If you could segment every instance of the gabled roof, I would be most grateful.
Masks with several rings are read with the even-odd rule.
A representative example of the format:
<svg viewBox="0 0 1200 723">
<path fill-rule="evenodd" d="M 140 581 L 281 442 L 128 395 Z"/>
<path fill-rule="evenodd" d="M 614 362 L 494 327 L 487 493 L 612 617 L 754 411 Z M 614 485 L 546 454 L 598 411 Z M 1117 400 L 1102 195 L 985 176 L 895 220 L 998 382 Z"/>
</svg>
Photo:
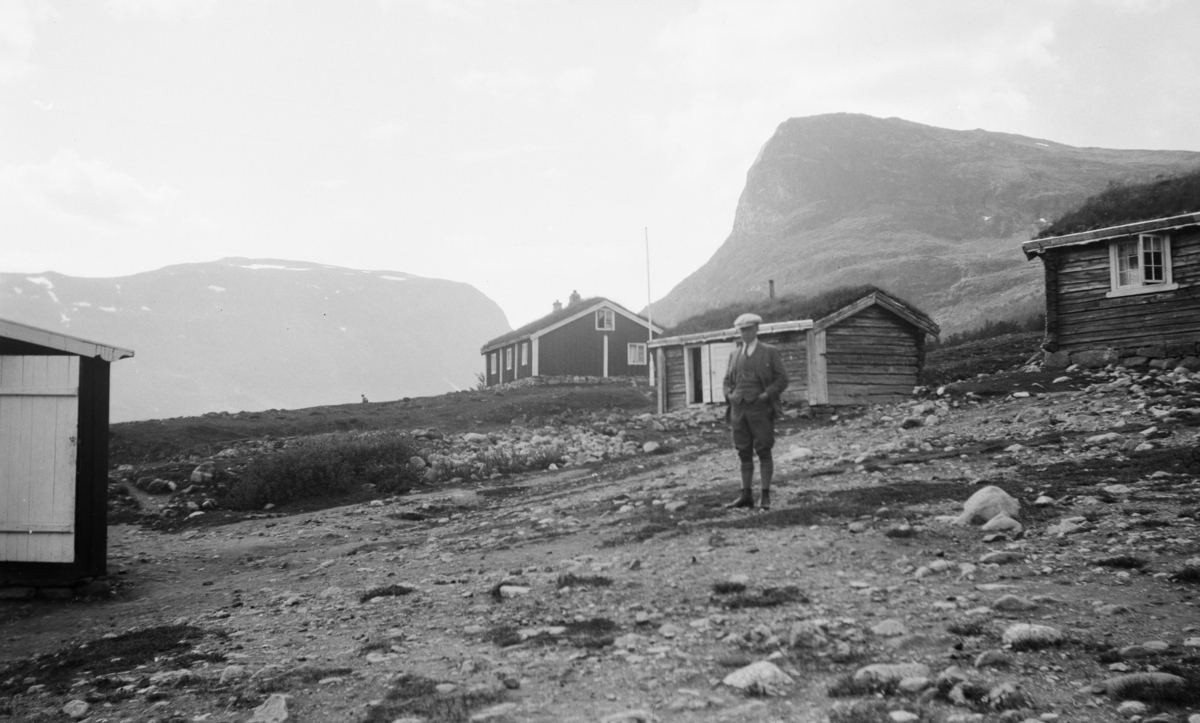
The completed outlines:
<svg viewBox="0 0 1200 723">
<path fill-rule="evenodd" d="M 940 332 L 940 327 L 922 312 L 911 308 L 882 291 L 876 290 L 818 320 L 795 320 L 760 324 L 759 337 L 790 331 L 809 330 L 820 331 L 847 319 L 871 306 L 878 305 L 925 332 L 937 336 Z M 648 344 L 653 348 L 659 347 L 739 339 L 739 332 L 733 328 L 655 339 Z"/>
<path fill-rule="evenodd" d="M 940 327 L 932 319 L 922 312 L 909 307 L 881 291 L 875 291 L 847 306 L 815 322 L 813 326 L 814 331 L 819 331 L 836 324 L 862 311 L 871 306 L 878 305 L 927 333 L 935 336 L 940 333 Z"/>
<path fill-rule="evenodd" d="M 498 347 L 526 339 L 534 339 L 572 322 L 601 308 L 608 308 L 634 322 L 651 329 L 661 335 L 662 329 L 656 325 L 651 324 L 648 320 L 603 297 L 590 297 L 557 311 L 489 341 L 481 347 L 481 353 L 486 353 Z"/>
<path fill-rule="evenodd" d="M 108 362 L 135 356 L 132 350 L 109 346 L 48 330 L 5 319 L 0 319 L 0 337 L 6 338 L 54 349 L 89 358 L 98 357 Z"/>
<path fill-rule="evenodd" d="M 1050 248 L 1091 244 L 1115 238 L 1139 233 L 1174 230 L 1178 228 L 1200 224 L 1200 213 L 1189 213 L 1170 217 L 1141 221 L 1085 231 L 1054 237 L 1035 239 L 1022 244 L 1022 249 L 1029 260 Z"/>
</svg>

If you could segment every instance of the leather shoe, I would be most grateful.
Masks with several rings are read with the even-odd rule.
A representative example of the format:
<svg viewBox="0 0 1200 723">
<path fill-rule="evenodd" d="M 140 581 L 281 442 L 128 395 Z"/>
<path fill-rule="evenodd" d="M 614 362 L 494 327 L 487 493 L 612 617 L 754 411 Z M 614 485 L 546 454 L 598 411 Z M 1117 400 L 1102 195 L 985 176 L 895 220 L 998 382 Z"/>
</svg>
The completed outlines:
<svg viewBox="0 0 1200 723">
<path fill-rule="evenodd" d="M 735 501 L 727 505 L 728 508 L 752 508 L 754 504 L 754 500 L 750 492 L 743 492 Z"/>
<path fill-rule="evenodd" d="M 770 509 L 770 494 L 769 490 L 763 490 L 761 495 L 760 504 L 760 508 L 765 511 Z"/>
</svg>

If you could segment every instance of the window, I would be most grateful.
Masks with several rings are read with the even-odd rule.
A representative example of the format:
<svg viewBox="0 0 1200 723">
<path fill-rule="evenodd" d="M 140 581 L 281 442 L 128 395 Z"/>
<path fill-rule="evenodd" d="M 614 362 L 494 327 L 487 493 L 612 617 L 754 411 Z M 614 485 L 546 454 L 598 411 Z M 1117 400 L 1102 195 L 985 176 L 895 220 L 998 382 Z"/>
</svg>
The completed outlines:
<svg viewBox="0 0 1200 723">
<path fill-rule="evenodd" d="M 524 342 L 521 346 L 521 350 L 520 363 L 522 367 L 528 364 L 528 360 L 529 342 Z"/>
<path fill-rule="evenodd" d="M 1105 296 L 1114 297 L 1174 290 L 1179 287 L 1172 280 L 1169 236 L 1140 233 L 1137 239 L 1110 244 L 1110 290 Z"/>
<path fill-rule="evenodd" d="M 609 309 L 601 309 L 596 311 L 596 329 L 610 331 L 615 329 L 615 316 L 613 310 Z"/>
<path fill-rule="evenodd" d="M 505 366 L 506 370 L 511 370 L 513 366 L 513 347 L 508 347 L 505 351 L 505 357 L 506 361 Z"/>
<path fill-rule="evenodd" d="M 490 365 L 490 374 L 495 375 L 498 371 L 498 352 L 495 352 L 489 355 Z"/>
<path fill-rule="evenodd" d="M 647 345 L 644 343 L 629 343 L 627 346 L 627 361 L 628 365 L 647 365 Z"/>
</svg>

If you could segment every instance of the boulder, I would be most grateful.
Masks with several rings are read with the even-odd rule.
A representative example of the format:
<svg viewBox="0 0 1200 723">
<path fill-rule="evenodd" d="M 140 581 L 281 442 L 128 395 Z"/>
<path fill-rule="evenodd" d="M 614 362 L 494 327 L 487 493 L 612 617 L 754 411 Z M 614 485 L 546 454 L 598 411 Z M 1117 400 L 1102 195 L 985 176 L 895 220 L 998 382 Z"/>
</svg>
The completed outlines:
<svg viewBox="0 0 1200 723">
<path fill-rule="evenodd" d="M 982 525 L 981 529 L 990 532 L 1020 532 L 1023 528 L 1020 522 L 1015 520 L 1007 514 L 1001 513 L 993 517 Z"/>
<path fill-rule="evenodd" d="M 248 723 L 282 723 L 290 719 L 285 694 L 275 693 L 270 695 L 266 701 L 256 708 Z"/>
<path fill-rule="evenodd" d="M 1071 364 L 1070 353 L 1061 350 L 1054 352 L 1045 352 L 1043 359 L 1043 369 L 1048 370 L 1053 370 L 1064 369 Z"/>
<path fill-rule="evenodd" d="M 197 466 L 192 472 L 188 480 L 194 484 L 207 484 L 212 482 L 216 468 L 214 463 L 210 461 L 206 461 Z"/>
<path fill-rule="evenodd" d="M 1153 702 L 1180 697 L 1190 690 L 1185 678 L 1164 672 L 1142 672 L 1117 676 L 1104 681 L 1100 686 L 1109 697 L 1120 699 L 1144 699 Z"/>
<path fill-rule="evenodd" d="M 995 486 L 987 486 L 975 492 L 964 504 L 964 512 L 957 518 L 956 523 L 963 526 L 976 523 L 985 523 L 991 520 L 999 514 L 1004 514 L 1011 518 L 1015 519 L 1019 513 L 1020 505 L 1018 501 L 1002 489 Z"/>
</svg>

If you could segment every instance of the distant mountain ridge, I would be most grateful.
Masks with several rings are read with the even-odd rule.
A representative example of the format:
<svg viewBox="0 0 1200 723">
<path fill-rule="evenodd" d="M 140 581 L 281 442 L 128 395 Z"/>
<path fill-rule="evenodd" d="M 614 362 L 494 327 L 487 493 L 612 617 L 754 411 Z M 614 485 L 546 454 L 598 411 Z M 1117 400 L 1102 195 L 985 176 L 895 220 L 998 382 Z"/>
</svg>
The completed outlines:
<svg viewBox="0 0 1200 723">
<path fill-rule="evenodd" d="M 754 301 L 767 298 L 769 280 L 774 280 L 777 295 L 811 295 L 842 286 L 874 284 L 911 300 L 940 324 L 946 334 L 974 328 L 989 320 L 1020 319 L 1040 312 L 1043 306 L 1042 267 L 1024 258 L 1019 244 L 1114 180 L 1134 181 L 1183 172 L 1200 166 L 1200 152 L 1085 149 L 1007 133 L 947 130 L 900 119 L 841 113 L 789 119 L 779 126 L 749 170 L 729 237 L 708 261 L 653 305 L 654 319 L 670 326 L 698 313 L 733 302 L 744 302 L 752 310 Z"/>
<path fill-rule="evenodd" d="M 364 271 L 327 265 L 276 259 L 227 258 L 212 262 L 177 265 L 121 278 L 82 278 L 53 273 L 34 274 L 0 273 L 0 316 L 135 351 L 136 357 L 113 364 L 113 421 L 192 415 L 208 412 L 291 408 L 357 402 L 363 394 L 373 401 L 437 394 L 473 386 L 482 367 L 478 350 L 485 341 L 511 329 L 499 305 L 468 284 L 391 271 Z"/>
</svg>

